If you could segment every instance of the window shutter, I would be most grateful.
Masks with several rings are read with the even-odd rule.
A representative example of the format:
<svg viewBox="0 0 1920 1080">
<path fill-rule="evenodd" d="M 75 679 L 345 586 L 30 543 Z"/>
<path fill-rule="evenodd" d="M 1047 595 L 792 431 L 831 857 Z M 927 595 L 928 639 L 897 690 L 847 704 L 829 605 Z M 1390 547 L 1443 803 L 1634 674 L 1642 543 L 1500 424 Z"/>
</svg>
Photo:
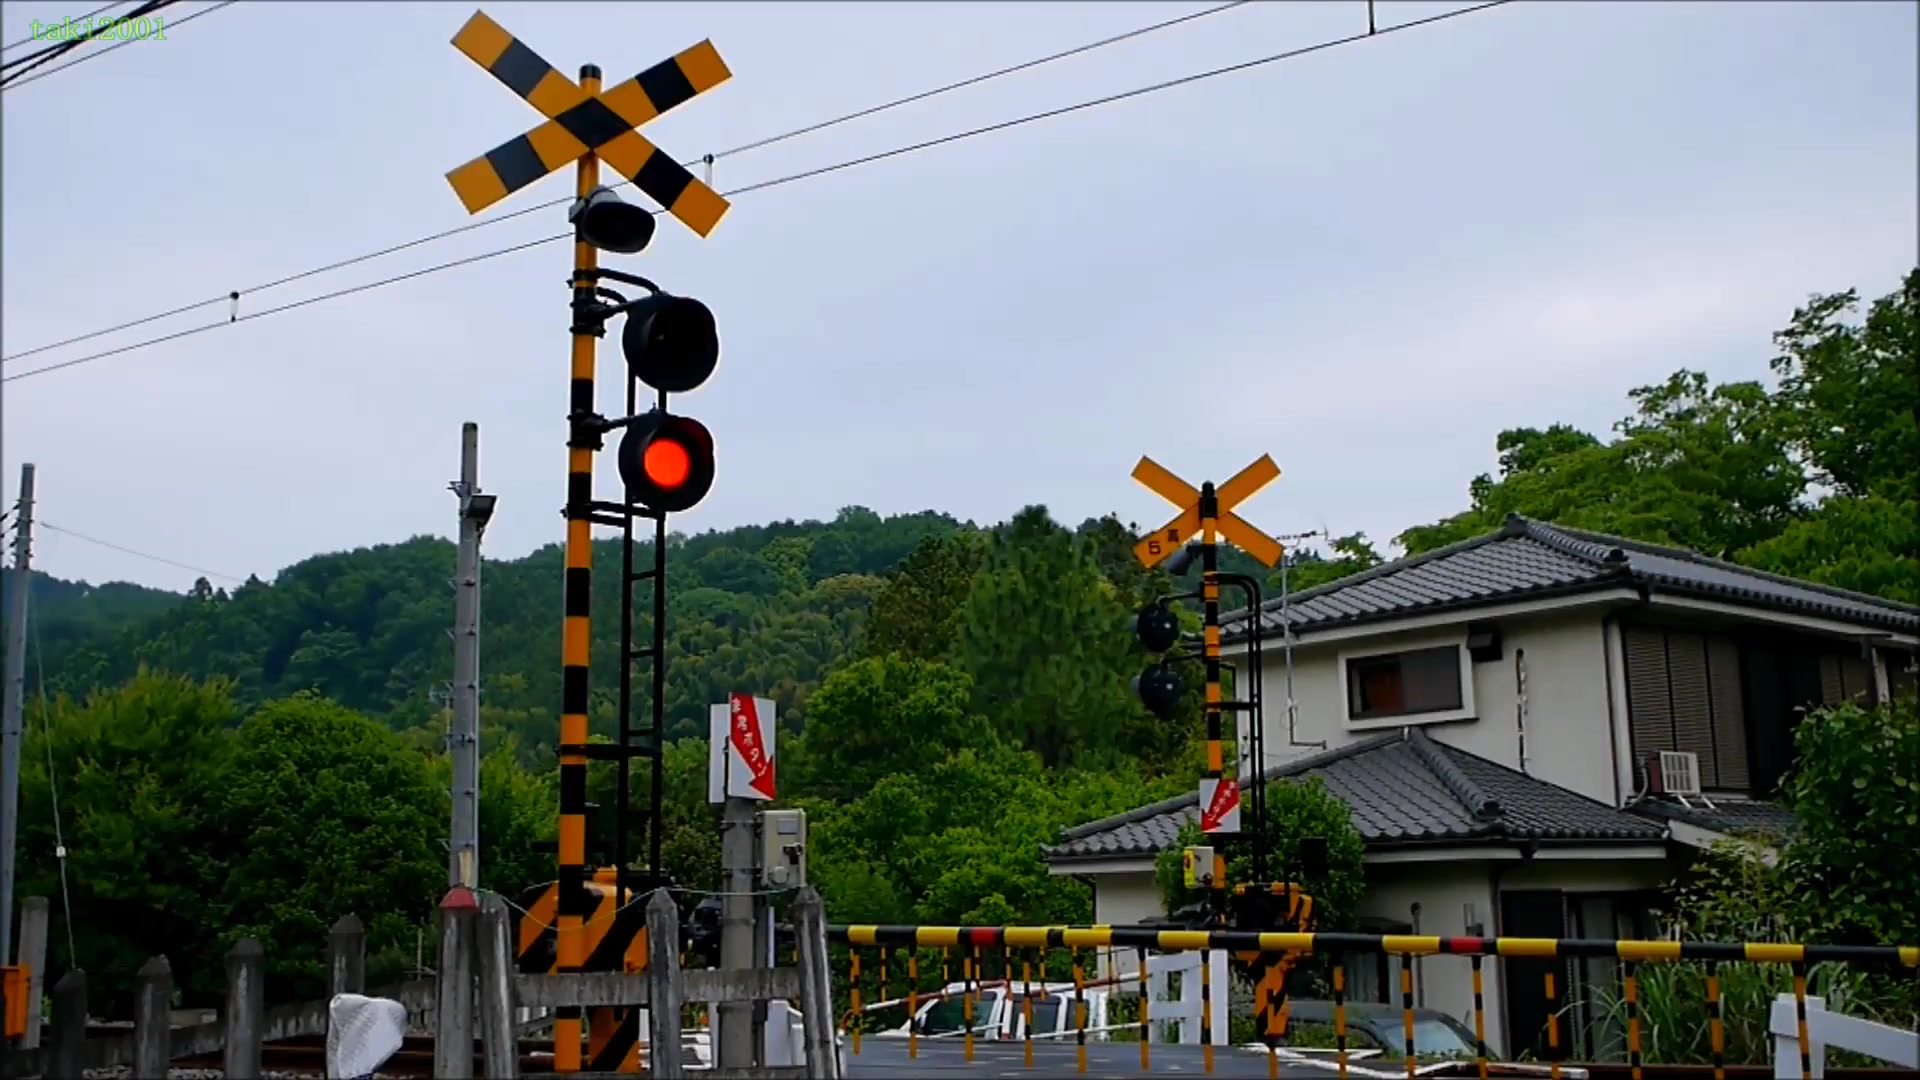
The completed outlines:
<svg viewBox="0 0 1920 1080">
<path fill-rule="evenodd" d="M 1745 725 L 1745 713 L 1738 645 L 1730 638 L 1716 636 L 1708 639 L 1707 645 L 1710 689 L 1712 697 L 1715 762 L 1719 786 L 1727 789 L 1744 790 L 1750 787 Z"/>
<path fill-rule="evenodd" d="M 1840 673 L 1844 700 L 1854 702 L 1865 708 L 1872 703 L 1873 692 L 1871 668 L 1864 658 L 1856 656 L 1842 656 L 1840 660 Z"/>
<path fill-rule="evenodd" d="M 1706 641 L 1700 634 L 1670 632 L 1666 636 L 1668 675 L 1671 694 L 1672 750 L 1695 753 L 1698 757 L 1701 785 L 1706 788 L 1719 787 L 1714 743 L 1713 716 Z"/>
<path fill-rule="evenodd" d="M 1674 749 L 1668 687 L 1668 670 L 1665 635 L 1661 631 L 1636 627 L 1622 627 L 1626 672 L 1628 707 L 1633 749 L 1636 757 L 1658 750 Z"/>
<path fill-rule="evenodd" d="M 1827 706 L 1834 706 L 1840 704 L 1846 700 L 1844 685 L 1839 657 L 1831 653 L 1821 653 L 1818 658 L 1821 684 L 1821 703 Z"/>
</svg>

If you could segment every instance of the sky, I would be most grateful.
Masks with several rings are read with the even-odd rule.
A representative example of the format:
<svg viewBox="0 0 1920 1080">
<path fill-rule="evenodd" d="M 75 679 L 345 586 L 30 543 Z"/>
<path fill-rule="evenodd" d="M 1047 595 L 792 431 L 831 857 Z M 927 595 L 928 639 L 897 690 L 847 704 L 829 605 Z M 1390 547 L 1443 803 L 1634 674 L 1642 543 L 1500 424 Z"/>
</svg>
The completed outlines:
<svg viewBox="0 0 1920 1080">
<path fill-rule="evenodd" d="M 1109 511 L 1149 528 L 1175 511 L 1128 475 L 1143 452 L 1189 480 L 1223 479 L 1268 452 L 1283 474 L 1240 512 L 1270 533 L 1363 531 L 1378 541 L 1461 509 L 1502 428 L 1568 422 L 1599 433 L 1629 411 L 1628 390 L 1689 366 L 1721 380 L 1766 378 L 1772 335 L 1812 293 L 1887 294 L 1917 261 L 1915 3 L 1515 3 L 746 194 L 706 240 L 666 217 L 646 253 L 604 260 L 711 306 L 723 339 L 719 370 L 674 405 L 714 431 L 720 472 L 707 500 L 673 523 L 685 532 L 834 513 L 851 504 L 890 514 L 932 508 L 986 524 L 1040 502 L 1068 525 Z M 167 32 L 0 94 L 0 352 L 13 353 L 241 289 L 240 315 L 563 232 L 564 208 L 551 208 L 258 293 L 250 287 L 469 222 L 444 173 L 533 126 L 540 116 L 449 44 L 474 5 L 250 2 L 172 6 Z M 272 574 L 315 553 L 453 532 L 461 422 L 480 424 L 480 485 L 500 496 L 485 553 L 509 559 L 563 538 L 569 246 L 558 242 L 6 383 L 0 397 L 5 502 L 14 500 L 20 462 L 38 465 L 39 569 L 60 577 L 185 589 L 200 574 L 78 536 L 234 577 Z M 734 77 L 643 130 L 685 161 L 1211 6 L 1149 3 L 488 3 L 486 12 L 566 74 L 591 61 L 619 79 L 709 37 Z M 714 184 L 723 191 L 1366 30 L 1364 2 L 1253 2 L 1107 47 L 718 160 Z M 226 302 L 4 364 L 8 375 L 228 319 Z M 93 4 L 0 3 L 5 43 Z M 495 215 L 571 194 L 570 168 L 498 203 Z M 601 347 L 601 411 L 620 409 L 618 330 Z M 1383 30 L 1467 4 L 1380 3 Z M 616 498 L 614 455 L 600 455 L 597 494 Z"/>
</svg>

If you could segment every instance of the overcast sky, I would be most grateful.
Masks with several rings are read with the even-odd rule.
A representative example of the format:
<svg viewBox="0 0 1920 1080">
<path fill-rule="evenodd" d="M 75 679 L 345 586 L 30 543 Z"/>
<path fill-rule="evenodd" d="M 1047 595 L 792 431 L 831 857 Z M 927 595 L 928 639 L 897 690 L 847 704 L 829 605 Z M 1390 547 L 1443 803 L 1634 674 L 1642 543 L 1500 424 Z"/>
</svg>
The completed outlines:
<svg viewBox="0 0 1920 1080">
<path fill-rule="evenodd" d="M 885 513 L 934 508 L 987 523 L 1038 501 L 1068 524 L 1109 510 L 1149 527 L 1173 510 L 1128 477 L 1143 452 L 1190 479 L 1223 478 L 1266 451 L 1284 472 L 1243 514 L 1267 530 L 1393 533 L 1461 509 L 1500 428 L 1566 421 L 1599 431 L 1628 410 L 1626 390 L 1688 365 L 1723 379 L 1764 377 L 1772 333 L 1808 294 L 1854 287 L 1878 297 L 1916 262 L 1916 5 L 1909 3 L 1518 3 L 746 195 L 706 241 L 664 217 L 651 251 L 616 263 L 711 304 L 724 338 L 720 370 L 677 405 L 715 431 L 721 468 L 711 496 L 677 525 L 695 531 L 866 506 Z M 513 558 L 562 537 L 568 246 L 550 245 L 5 384 L 4 489 L 10 504 L 23 459 L 39 465 L 40 516 L 54 526 L 225 574 L 265 576 L 314 553 L 452 531 L 460 422 L 480 423 L 482 485 L 502 496 L 487 554 Z M 4 94 L 3 343 L 7 355 L 465 223 L 444 173 L 538 121 L 538 114 L 448 44 L 474 5 L 242 2 L 179 25 L 200 3 L 171 7 L 167 40 L 139 42 Z M 735 77 L 644 130 L 683 161 L 1185 13 L 1205 4 L 487 4 L 487 12 L 565 73 L 596 61 L 614 80 L 711 36 Z M 1097 51 L 718 161 L 722 190 L 1365 30 L 1364 2 L 1253 3 Z M 241 299 L 241 314 L 560 232 L 564 211 L 555 208 Z M 186 588 L 197 574 L 50 531 L 37 546 L 40 568 L 58 576 Z M 18 372 L 228 317 L 224 304 L 6 364 Z M 0 4 L 5 41 L 93 4 Z M 515 194 L 493 214 L 569 194 L 570 171 Z M 617 331 L 602 350 L 601 408 L 619 409 Z M 1383 28 L 1464 5 L 1381 4 Z M 618 490 L 610 453 L 597 473 L 602 498 Z"/>
</svg>

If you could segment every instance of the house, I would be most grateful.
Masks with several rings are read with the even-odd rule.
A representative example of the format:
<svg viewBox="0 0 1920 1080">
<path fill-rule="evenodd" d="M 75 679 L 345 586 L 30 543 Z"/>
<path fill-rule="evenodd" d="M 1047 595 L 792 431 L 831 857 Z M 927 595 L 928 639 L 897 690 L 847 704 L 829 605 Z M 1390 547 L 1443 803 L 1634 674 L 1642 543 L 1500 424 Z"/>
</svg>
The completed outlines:
<svg viewBox="0 0 1920 1080">
<path fill-rule="evenodd" d="M 1792 827 L 1792 815 L 1768 798 L 1792 760 L 1792 730 L 1803 706 L 1914 695 L 1920 608 L 1747 569 L 1691 552 L 1577 531 L 1512 515 L 1498 531 L 1367 571 L 1222 619 L 1234 687 L 1247 687 L 1253 629 L 1259 646 L 1267 781 L 1317 775 L 1348 806 L 1367 847 L 1363 929 L 1388 933 L 1612 938 L 1651 934 L 1650 902 L 1697 849 L 1727 835 L 1767 837 Z M 1070 828 L 1043 853 L 1052 873 L 1081 877 L 1094 887 L 1097 922 L 1123 925 L 1162 915 L 1152 861 L 1198 813 L 1195 794 Z M 1593 1055 L 1619 1036 L 1599 1006 L 1617 983 L 1615 963 L 1508 958 L 1485 965 L 1487 1042 L 1505 1053 L 1544 1052 L 1545 974 L 1555 972 L 1559 1004 L 1575 1003 L 1559 1029 L 1575 1054 Z M 1414 961 L 1417 1002 L 1468 1019 L 1473 997 L 1464 959 L 1438 955 Z M 1370 962 L 1349 967 L 1349 991 L 1356 1000 L 1397 1001 L 1398 972 Z"/>
</svg>

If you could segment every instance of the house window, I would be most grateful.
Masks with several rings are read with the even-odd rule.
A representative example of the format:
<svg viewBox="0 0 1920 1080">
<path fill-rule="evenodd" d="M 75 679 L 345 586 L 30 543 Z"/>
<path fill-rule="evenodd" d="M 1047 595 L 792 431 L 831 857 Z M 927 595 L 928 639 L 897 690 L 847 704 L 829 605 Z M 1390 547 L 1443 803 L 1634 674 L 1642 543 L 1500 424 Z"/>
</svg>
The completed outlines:
<svg viewBox="0 0 1920 1080">
<path fill-rule="evenodd" d="M 1750 784 L 1739 649 L 1732 639 L 1646 627 L 1627 627 L 1623 629 L 1632 746 L 1639 756 L 1662 750 L 1692 752 L 1698 756 L 1701 786 L 1708 789 L 1745 790 Z"/>
<path fill-rule="evenodd" d="M 1464 707 L 1459 646 L 1451 644 L 1396 653 L 1349 658 L 1346 663 L 1350 719 L 1364 720 L 1458 710 Z"/>
</svg>

